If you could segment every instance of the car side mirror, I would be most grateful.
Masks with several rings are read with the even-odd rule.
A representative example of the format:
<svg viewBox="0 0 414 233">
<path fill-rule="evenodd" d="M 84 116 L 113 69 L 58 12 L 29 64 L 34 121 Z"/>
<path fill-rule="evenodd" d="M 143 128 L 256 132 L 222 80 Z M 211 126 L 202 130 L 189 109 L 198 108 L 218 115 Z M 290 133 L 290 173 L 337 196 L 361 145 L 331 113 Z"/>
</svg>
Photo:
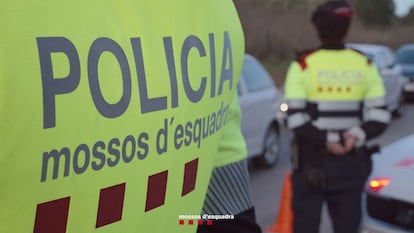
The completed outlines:
<svg viewBox="0 0 414 233">
<path fill-rule="evenodd" d="M 392 69 L 396 64 L 395 62 L 392 63 L 387 66 L 388 69 Z"/>
</svg>

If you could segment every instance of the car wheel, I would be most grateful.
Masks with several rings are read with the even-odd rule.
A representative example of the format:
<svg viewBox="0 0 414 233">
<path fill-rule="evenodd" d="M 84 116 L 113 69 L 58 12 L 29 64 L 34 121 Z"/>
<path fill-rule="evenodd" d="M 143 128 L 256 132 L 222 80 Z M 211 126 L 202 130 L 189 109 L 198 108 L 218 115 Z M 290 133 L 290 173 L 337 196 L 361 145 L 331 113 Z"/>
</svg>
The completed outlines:
<svg viewBox="0 0 414 233">
<path fill-rule="evenodd" d="M 404 91 L 404 98 L 405 102 L 410 102 L 410 103 L 414 101 L 414 96 L 413 92 Z"/>
<path fill-rule="evenodd" d="M 403 94 L 401 94 L 400 97 L 399 106 L 398 104 L 397 110 L 396 108 L 393 112 L 393 115 L 396 117 L 402 117 L 404 115 L 405 109 L 405 99 Z"/>
<path fill-rule="evenodd" d="M 276 164 L 279 158 L 280 152 L 280 146 L 279 129 L 277 125 L 273 123 L 268 129 L 264 137 L 263 150 L 262 154 L 254 159 L 254 164 L 260 167 L 270 168 Z"/>
</svg>

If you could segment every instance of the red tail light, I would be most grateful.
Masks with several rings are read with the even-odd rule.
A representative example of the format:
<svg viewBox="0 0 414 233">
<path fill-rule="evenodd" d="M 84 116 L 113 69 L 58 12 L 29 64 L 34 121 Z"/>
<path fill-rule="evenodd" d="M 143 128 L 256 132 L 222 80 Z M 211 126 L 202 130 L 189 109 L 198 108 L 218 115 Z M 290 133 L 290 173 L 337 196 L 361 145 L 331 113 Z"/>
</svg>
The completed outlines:
<svg viewBox="0 0 414 233">
<path fill-rule="evenodd" d="M 389 185 L 390 183 L 390 179 L 388 178 L 381 177 L 377 177 L 375 178 L 374 178 L 369 181 L 368 192 L 377 193 L 378 193 L 382 190 L 381 189 Z"/>
</svg>

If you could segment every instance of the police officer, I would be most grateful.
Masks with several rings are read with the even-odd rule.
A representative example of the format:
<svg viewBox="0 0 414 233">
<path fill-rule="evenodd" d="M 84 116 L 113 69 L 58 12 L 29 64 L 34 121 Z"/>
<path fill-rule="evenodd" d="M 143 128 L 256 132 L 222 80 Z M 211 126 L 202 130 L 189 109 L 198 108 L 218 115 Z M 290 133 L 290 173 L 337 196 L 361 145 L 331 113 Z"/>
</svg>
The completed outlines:
<svg viewBox="0 0 414 233">
<path fill-rule="evenodd" d="M 322 44 L 319 48 L 301 53 L 296 60 L 290 65 L 285 86 L 285 93 L 289 108 L 287 122 L 288 127 L 294 131 L 298 152 L 294 159 L 294 169 L 292 177 L 293 195 L 294 233 L 317 233 L 319 228 L 322 203 L 326 202 L 335 233 L 358 233 L 361 217 L 361 193 L 371 166 L 370 154 L 365 145 L 366 141 L 380 135 L 385 129 L 390 119 L 390 113 L 385 110 L 384 88 L 380 75 L 376 67 L 363 55 L 357 51 L 345 48 L 344 41 L 352 18 L 353 10 L 347 1 L 328 1 L 318 6 L 312 16 L 312 22 L 315 27 Z"/>
<path fill-rule="evenodd" d="M 261 229 L 256 219 L 255 209 L 252 200 L 252 194 L 247 166 L 247 161 L 243 160 L 226 166 L 215 168 L 213 172 L 203 209 L 202 215 L 211 214 L 220 214 L 225 217 L 229 215 L 231 216 L 228 218 L 220 219 L 216 221 L 211 225 L 204 224 L 199 226 L 197 233 L 262 233 Z"/>
<path fill-rule="evenodd" d="M 0 232 L 26 233 L 141 232 L 196 232 L 198 222 L 196 216 L 201 212 L 212 169 L 245 159 L 243 151 L 225 148 L 244 148 L 242 137 L 233 137 L 232 132 L 240 127 L 236 88 L 244 52 L 243 32 L 233 2 L 228 0 L 193 1 L 129 0 L 54 1 L 50 0 L 36 2 L 4 0 L 0 9 L 2 21 L 0 46 Z"/>
</svg>

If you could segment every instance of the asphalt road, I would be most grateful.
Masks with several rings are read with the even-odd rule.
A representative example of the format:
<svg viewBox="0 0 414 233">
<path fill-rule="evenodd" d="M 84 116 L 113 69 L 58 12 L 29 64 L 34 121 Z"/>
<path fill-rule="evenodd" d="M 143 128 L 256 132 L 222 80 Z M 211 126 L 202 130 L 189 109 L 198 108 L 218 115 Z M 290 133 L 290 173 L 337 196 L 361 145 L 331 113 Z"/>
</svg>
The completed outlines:
<svg viewBox="0 0 414 233">
<path fill-rule="evenodd" d="M 285 129 L 283 129 L 281 133 L 281 156 L 277 165 L 270 169 L 263 169 L 252 167 L 250 169 L 250 173 L 257 220 L 265 233 L 270 231 L 267 231 L 268 227 L 275 223 L 277 217 L 282 187 L 285 175 L 291 169 L 289 157 L 291 153 L 289 146 L 290 144 L 291 132 Z M 414 103 L 409 103 L 406 107 L 406 111 L 401 118 L 394 118 L 385 133 L 373 142 L 378 143 L 381 145 L 385 145 L 398 139 L 408 135 L 414 133 L 413 119 L 414 113 Z M 320 233 L 332 233 L 331 225 L 326 213 L 324 210 L 322 220 Z"/>
</svg>

